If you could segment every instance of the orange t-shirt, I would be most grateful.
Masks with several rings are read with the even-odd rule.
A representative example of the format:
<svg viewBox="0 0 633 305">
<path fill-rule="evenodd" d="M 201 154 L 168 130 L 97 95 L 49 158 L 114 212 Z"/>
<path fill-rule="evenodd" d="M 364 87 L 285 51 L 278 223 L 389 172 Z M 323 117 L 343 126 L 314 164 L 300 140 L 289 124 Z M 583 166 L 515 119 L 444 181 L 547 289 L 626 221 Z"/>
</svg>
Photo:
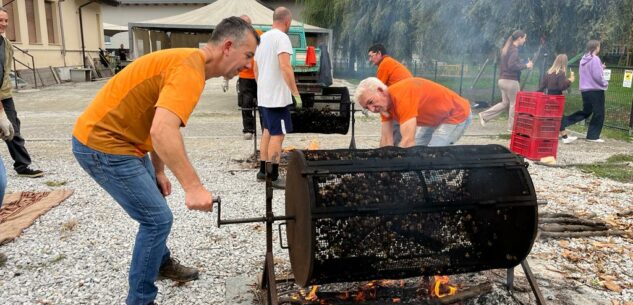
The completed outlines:
<svg viewBox="0 0 633 305">
<path fill-rule="evenodd" d="M 255 79 L 254 70 L 253 71 L 254 63 L 254 57 L 251 61 L 251 68 L 249 69 L 242 70 L 239 74 L 239 78 L 250 79 Z M 263 33 L 263 31 L 259 29 L 255 29 L 255 30 L 260 37 Z"/>
<path fill-rule="evenodd" d="M 376 77 L 384 83 L 385 85 L 390 86 L 404 79 L 411 78 L 413 77 L 412 73 L 402 64 L 396 60 L 389 56 L 385 56 L 380 62 L 377 70 Z"/>
<path fill-rule="evenodd" d="M 387 121 L 392 119 L 396 120 L 401 124 L 412 118 L 416 117 L 417 125 L 422 126 L 436 127 L 442 124 L 459 124 L 466 120 L 470 114 L 470 106 L 468 101 L 451 90 L 441 85 L 426 79 L 420 78 L 411 78 L 400 81 L 387 89 L 391 97 L 392 106 L 389 110 L 390 118 L 382 114 L 382 121 Z"/>
<path fill-rule="evenodd" d="M 142 156 L 153 149 L 149 133 L 157 106 L 166 109 L 179 117 L 183 126 L 186 124 L 202 93 L 205 83 L 205 55 L 200 49 L 176 48 L 154 52 L 137 59 L 107 82 L 76 122 L 73 134 L 81 143 L 93 149 L 109 154 Z"/>
</svg>

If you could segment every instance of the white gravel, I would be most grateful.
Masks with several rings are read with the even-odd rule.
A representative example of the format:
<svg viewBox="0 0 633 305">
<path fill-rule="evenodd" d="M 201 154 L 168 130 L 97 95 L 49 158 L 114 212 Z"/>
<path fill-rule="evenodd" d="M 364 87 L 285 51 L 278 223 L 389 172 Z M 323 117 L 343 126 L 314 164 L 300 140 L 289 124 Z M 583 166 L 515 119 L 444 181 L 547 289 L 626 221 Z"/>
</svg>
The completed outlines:
<svg viewBox="0 0 633 305">
<path fill-rule="evenodd" d="M 0 270 L 0 304 L 123 304 L 127 291 L 127 272 L 137 225 L 123 211 L 76 163 L 70 151 L 70 132 L 76 116 L 102 83 L 91 83 L 48 88 L 42 91 L 16 94 L 16 100 L 27 143 L 36 167 L 46 171 L 46 176 L 38 179 L 20 178 L 10 169 L 7 192 L 49 190 L 57 188 L 72 188 L 76 192 L 67 200 L 41 217 L 17 239 L 0 247 L 0 251 L 8 255 L 9 261 Z M 172 175 L 173 193 L 168 198 L 175 220 L 168 244 L 174 256 L 185 264 L 201 269 L 200 279 L 181 286 L 169 281 L 160 281 L 157 301 L 161 304 L 226 304 L 224 297 L 226 280 L 241 275 L 254 277 L 260 273 L 265 249 L 265 233 L 262 226 L 251 224 L 216 227 L 217 214 L 187 211 L 183 192 Z M 572 239 L 563 247 L 557 240 L 537 241 L 529 259 L 538 278 L 548 278 L 547 294 L 551 296 L 550 304 L 565 304 L 569 294 L 585 295 L 611 305 L 611 300 L 622 302 L 633 300 L 633 243 L 630 237 Z M 246 159 L 253 151 L 252 141 L 241 140 L 241 121 L 234 104 L 227 102 L 219 106 L 199 109 L 183 131 L 190 158 L 206 186 L 223 198 L 223 218 L 263 217 L 265 200 L 263 184 L 255 181 L 255 170 L 246 170 L 234 159 Z M 600 179 L 572 168 L 552 168 L 532 164 L 529 168 L 540 199 L 546 199 L 550 203 L 541 210 L 550 212 L 593 213 L 602 220 L 614 220 L 615 213 L 630 208 L 633 196 L 633 185 Z M 609 140 L 604 145 L 579 140 L 571 145 L 562 145 L 559 151 L 559 163 L 591 162 L 605 159 L 614 153 L 633 153 L 632 144 Z M 298 134 L 288 136 L 285 144 L 304 149 L 315 138 L 323 149 L 347 148 L 350 136 Z M 494 121 L 484 129 L 474 123 L 460 143 L 465 144 L 481 144 L 496 143 L 507 145 L 509 141 L 496 137 L 506 124 Z M 378 144 L 379 125 L 377 116 L 367 118 L 358 114 L 356 127 L 358 148 L 372 148 Z M 288 271 L 287 253 L 279 248 L 275 233 L 275 250 L 281 272 Z M 68 96 L 78 91 L 76 100 L 78 104 L 68 109 L 45 108 L 42 104 L 69 103 Z M 224 96 L 218 92 L 220 81 L 210 80 L 203 100 Z M 283 215 L 283 192 L 275 191 L 275 212 Z M 605 275 L 624 290 L 619 293 L 604 288 Z M 572 262 L 561 254 L 566 248 L 580 256 L 579 262 Z M 5 165 L 9 170 L 13 165 L 6 148 L 0 148 Z M 633 219 L 615 219 L 631 228 Z M 47 182 L 66 183 L 58 187 L 48 187 Z"/>
</svg>

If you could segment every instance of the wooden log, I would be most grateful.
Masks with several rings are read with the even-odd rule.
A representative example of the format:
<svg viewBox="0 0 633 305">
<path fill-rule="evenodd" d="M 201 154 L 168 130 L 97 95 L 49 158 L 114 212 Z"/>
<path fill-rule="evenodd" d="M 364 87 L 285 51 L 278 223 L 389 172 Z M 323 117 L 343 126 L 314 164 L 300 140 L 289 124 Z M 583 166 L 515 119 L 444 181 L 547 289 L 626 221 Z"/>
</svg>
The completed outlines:
<svg viewBox="0 0 633 305">
<path fill-rule="evenodd" d="M 596 220 L 591 220 L 563 217 L 565 218 L 539 218 L 539 224 L 547 224 L 551 223 L 564 224 L 587 225 L 585 226 L 606 226 L 606 223 L 602 221 Z"/>
<path fill-rule="evenodd" d="M 577 216 L 571 214 L 563 213 L 557 213 L 543 212 L 545 213 L 541 213 L 538 215 L 539 219 L 544 218 L 577 218 Z"/>
<path fill-rule="evenodd" d="M 632 216 L 633 214 L 633 209 L 629 209 L 629 210 L 623 212 L 619 212 L 615 214 L 618 216 L 623 217 Z"/>
<path fill-rule="evenodd" d="M 609 228 L 605 226 L 598 226 L 576 225 L 570 225 L 548 224 L 543 225 L 539 225 L 539 229 L 544 232 L 576 232 L 599 231 L 605 231 Z"/>
<path fill-rule="evenodd" d="M 611 236 L 621 236 L 625 234 L 625 232 L 620 230 L 610 230 L 606 231 L 600 231 L 578 232 L 540 232 L 540 238 L 576 238 L 588 237 Z"/>
<path fill-rule="evenodd" d="M 437 299 L 431 300 L 430 304 L 437 305 L 444 305 L 453 304 L 471 299 L 477 297 L 481 296 L 488 293 L 492 291 L 492 284 L 488 282 L 479 285 L 467 288 L 462 290 L 458 290 L 456 294 Z"/>
</svg>

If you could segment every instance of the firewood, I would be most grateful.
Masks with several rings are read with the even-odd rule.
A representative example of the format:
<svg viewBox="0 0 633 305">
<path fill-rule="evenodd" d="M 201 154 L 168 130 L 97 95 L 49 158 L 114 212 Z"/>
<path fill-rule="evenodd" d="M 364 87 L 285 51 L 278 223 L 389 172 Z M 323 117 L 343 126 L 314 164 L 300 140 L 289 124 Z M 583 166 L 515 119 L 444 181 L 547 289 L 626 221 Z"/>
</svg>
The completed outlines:
<svg viewBox="0 0 633 305">
<path fill-rule="evenodd" d="M 539 220 L 539 224 L 553 223 L 562 224 L 573 224 L 577 225 L 596 226 L 603 226 L 607 225 L 603 222 L 598 220 L 589 220 L 574 218 L 570 218 L 564 217 L 566 218 L 540 218 Z"/>
<path fill-rule="evenodd" d="M 629 210 L 621 212 L 616 213 L 617 216 L 623 217 L 632 216 L 633 214 L 633 209 L 629 209 Z"/>
<path fill-rule="evenodd" d="M 599 226 L 577 225 L 569 225 L 549 224 L 539 226 L 539 229 L 543 232 L 575 232 L 598 231 L 604 231 L 609 229 L 605 225 Z"/>
<path fill-rule="evenodd" d="M 575 232 L 540 232 L 540 238 L 575 238 L 587 237 L 610 236 L 621 236 L 625 234 L 625 232 L 620 230 L 609 230 L 605 231 L 597 231 Z"/>
<path fill-rule="evenodd" d="M 488 293 L 492 291 L 492 283 L 483 283 L 475 286 L 458 291 L 456 294 L 437 299 L 433 299 L 429 304 L 438 305 L 444 305 L 453 304 L 471 299 Z"/>
<path fill-rule="evenodd" d="M 577 218 L 577 216 L 571 214 L 563 213 L 558 213 L 544 212 L 538 214 L 539 219 L 544 218 Z"/>
</svg>

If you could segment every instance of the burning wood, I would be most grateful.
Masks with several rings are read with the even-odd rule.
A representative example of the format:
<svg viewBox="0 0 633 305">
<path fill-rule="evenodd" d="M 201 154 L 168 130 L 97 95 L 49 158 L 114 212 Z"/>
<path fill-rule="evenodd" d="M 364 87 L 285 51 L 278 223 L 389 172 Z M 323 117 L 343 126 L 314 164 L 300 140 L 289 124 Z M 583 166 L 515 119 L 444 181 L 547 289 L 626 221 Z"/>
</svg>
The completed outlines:
<svg viewBox="0 0 633 305">
<path fill-rule="evenodd" d="M 430 295 L 433 297 L 442 298 L 447 296 L 454 295 L 457 291 L 457 287 L 449 284 L 449 276 L 434 276 L 434 280 L 430 290 Z"/>
<path fill-rule="evenodd" d="M 316 286 L 312 286 L 311 290 L 307 296 L 304 298 L 309 301 L 314 301 L 318 300 L 318 295 L 317 297 L 316 293 L 319 287 L 318 285 L 314 285 Z"/>
</svg>

